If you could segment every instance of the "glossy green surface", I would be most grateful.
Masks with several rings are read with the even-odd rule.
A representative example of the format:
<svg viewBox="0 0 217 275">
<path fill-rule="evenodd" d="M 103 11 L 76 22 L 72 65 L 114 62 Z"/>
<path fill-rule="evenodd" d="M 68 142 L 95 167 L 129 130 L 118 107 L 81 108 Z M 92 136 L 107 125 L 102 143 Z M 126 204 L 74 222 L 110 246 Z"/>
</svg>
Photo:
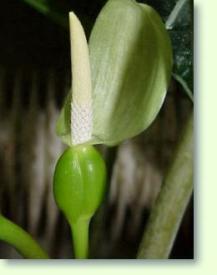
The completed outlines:
<svg viewBox="0 0 217 275">
<path fill-rule="evenodd" d="M 105 166 L 104 161 L 101 156 L 95 148 L 91 146 L 79 146 L 67 149 L 60 158 L 56 166 L 54 177 L 54 193 L 56 201 L 58 205 L 70 222 L 76 222 L 80 218 L 90 218 L 94 213 L 102 200 L 105 187 Z"/>
<path fill-rule="evenodd" d="M 31 259 L 47 259 L 49 258 L 47 254 L 33 238 L 25 231 L 19 226 L 6 218 L 0 214 L 0 241 L 3 241 L 13 246 L 24 258 Z"/>
<path fill-rule="evenodd" d="M 87 257 L 88 229 L 89 222 L 102 201 L 105 188 L 106 170 L 104 161 L 98 151 L 92 146 L 78 146 L 76 147 L 71 147 L 66 150 L 60 158 L 57 163 L 54 175 L 54 194 L 57 205 L 62 211 L 70 224 L 74 240 L 75 252 L 77 258 L 83 258 Z"/>
</svg>

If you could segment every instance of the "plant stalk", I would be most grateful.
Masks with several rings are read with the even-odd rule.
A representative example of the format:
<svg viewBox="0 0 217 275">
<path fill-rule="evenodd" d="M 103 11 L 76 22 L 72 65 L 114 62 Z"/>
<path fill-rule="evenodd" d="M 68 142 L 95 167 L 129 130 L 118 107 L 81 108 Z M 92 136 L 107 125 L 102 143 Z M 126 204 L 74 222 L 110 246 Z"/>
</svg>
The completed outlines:
<svg viewBox="0 0 217 275">
<path fill-rule="evenodd" d="M 74 247 L 75 258 L 78 259 L 86 259 L 88 258 L 89 244 L 89 219 L 84 219 L 80 218 L 76 223 L 71 223 L 71 230 Z"/>
<path fill-rule="evenodd" d="M 60 12 L 52 7 L 52 5 L 48 1 L 40 0 L 23 0 L 23 1 L 31 6 L 41 13 L 48 16 L 54 21 L 59 24 L 63 27 L 67 29 L 68 28 L 68 24 L 67 15 Z"/>
<path fill-rule="evenodd" d="M 150 217 L 144 232 L 143 238 L 139 247 L 138 256 L 139 259 L 167 259 L 169 256 L 182 219 L 192 193 L 193 187 L 193 115 L 192 113 L 185 127 L 183 135 L 178 145 L 174 160 L 163 183 L 162 188 L 155 204 L 151 212 Z"/>
<path fill-rule="evenodd" d="M 47 259 L 49 258 L 47 254 L 31 236 L 21 228 L 17 225 L 12 222 L 1 215 L 0 216 L 0 240 L 4 241 L 9 244 L 13 246 L 24 258 L 33 259 Z"/>
</svg>

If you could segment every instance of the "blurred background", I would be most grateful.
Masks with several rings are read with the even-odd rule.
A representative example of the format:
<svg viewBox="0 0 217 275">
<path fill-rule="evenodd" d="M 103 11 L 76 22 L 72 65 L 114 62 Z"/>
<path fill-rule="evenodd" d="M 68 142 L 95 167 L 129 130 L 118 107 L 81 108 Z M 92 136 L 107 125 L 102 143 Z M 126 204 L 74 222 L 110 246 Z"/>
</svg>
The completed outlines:
<svg viewBox="0 0 217 275">
<path fill-rule="evenodd" d="M 83 0 L 48 0 L 30 0 L 16 1 L 9 0 L 1 2 L 0 17 L 0 176 L 0 212 L 30 232 L 50 254 L 52 258 L 71 258 L 73 254 L 69 228 L 64 218 L 57 208 L 53 199 L 52 188 L 52 180 L 55 163 L 63 150 L 64 146 L 55 134 L 55 123 L 67 92 L 70 86 L 70 57 L 68 25 L 68 11 L 73 10 L 78 16 L 84 26 L 87 38 L 97 16 L 106 1 L 102 0 L 87 1 Z M 168 21 L 178 2 L 182 4 L 173 23 L 169 27 L 169 32 L 172 40 L 174 53 L 174 73 L 165 102 L 157 118 L 149 129 L 134 139 L 129 140 L 117 147 L 111 148 L 99 146 L 106 159 L 109 171 L 107 195 L 102 206 L 98 211 L 91 224 L 91 258 L 105 259 L 126 259 L 135 258 L 149 214 L 161 187 L 162 180 L 167 170 L 179 136 L 186 119 L 192 108 L 192 103 L 188 96 L 189 92 L 193 90 L 193 45 L 193 29 L 192 25 L 193 17 L 193 6 L 192 1 L 160 0 L 140 1 L 152 5 L 160 14 L 164 22 Z M 193 198 L 192 198 L 187 209 L 170 257 L 174 259 L 193 259 Z M 0 241 L 0 259 L 16 259 L 20 257 L 15 250 Z"/>
</svg>

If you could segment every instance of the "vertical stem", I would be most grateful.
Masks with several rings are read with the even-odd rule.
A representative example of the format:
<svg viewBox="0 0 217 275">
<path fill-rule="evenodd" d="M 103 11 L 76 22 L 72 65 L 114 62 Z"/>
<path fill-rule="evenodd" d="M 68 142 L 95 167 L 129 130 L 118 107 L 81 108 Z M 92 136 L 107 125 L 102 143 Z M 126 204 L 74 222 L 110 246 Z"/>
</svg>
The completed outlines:
<svg viewBox="0 0 217 275">
<path fill-rule="evenodd" d="M 89 219 L 80 219 L 75 223 L 71 223 L 71 228 L 72 236 L 74 247 L 75 258 L 78 259 L 86 259 L 88 258 L 89 236 Z"/>
<path fill-rule="evenodd" d="M 183 216 L 191 195 L 193 187 L 193 116 L 192 114 L 186 126 L 176 152 L 175 157 L 163 184 L 162 189 L 156 202 L 152 210 L 138 253 L 138 258 L 143 259 L 164 259 L 168 258 L 170 253 L 178 230 Z"/>
</svg>

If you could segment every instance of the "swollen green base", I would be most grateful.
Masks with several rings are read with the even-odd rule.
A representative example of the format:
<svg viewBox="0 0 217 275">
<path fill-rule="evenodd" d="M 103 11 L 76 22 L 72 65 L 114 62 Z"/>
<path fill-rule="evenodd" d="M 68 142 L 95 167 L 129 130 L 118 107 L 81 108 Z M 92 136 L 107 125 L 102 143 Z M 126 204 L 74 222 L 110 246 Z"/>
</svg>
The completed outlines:
<svg viewBox="0 0 217 275">
<path fill-rule="evenodd" d="M 13 246 L 24 258 L 33 259 L 47 259 L 49 258 L 47 254 L 31 236 L 21 228 L 17 225 L 12 222 L 1 215 L 0 216 L 0 240 L 1 240 Z"/>
<path fill-rule="evenodd" d="M 74 246 L 75 258 L 80 259 L 84 259 L 88 257 L 88 237 L 89 223 L 91 218 L 95 213 L 102 201 L 106 186 L 106 170 L 105 163 L 101 155 L 93 146 L 85 145 L 81 145 L 73 147 L 67 148 L 58 161 L 55 168 L 53 189 L 56 202 L 59 208 L 64 214 L 71 228 L 73 242 Z"/>
</svg>

